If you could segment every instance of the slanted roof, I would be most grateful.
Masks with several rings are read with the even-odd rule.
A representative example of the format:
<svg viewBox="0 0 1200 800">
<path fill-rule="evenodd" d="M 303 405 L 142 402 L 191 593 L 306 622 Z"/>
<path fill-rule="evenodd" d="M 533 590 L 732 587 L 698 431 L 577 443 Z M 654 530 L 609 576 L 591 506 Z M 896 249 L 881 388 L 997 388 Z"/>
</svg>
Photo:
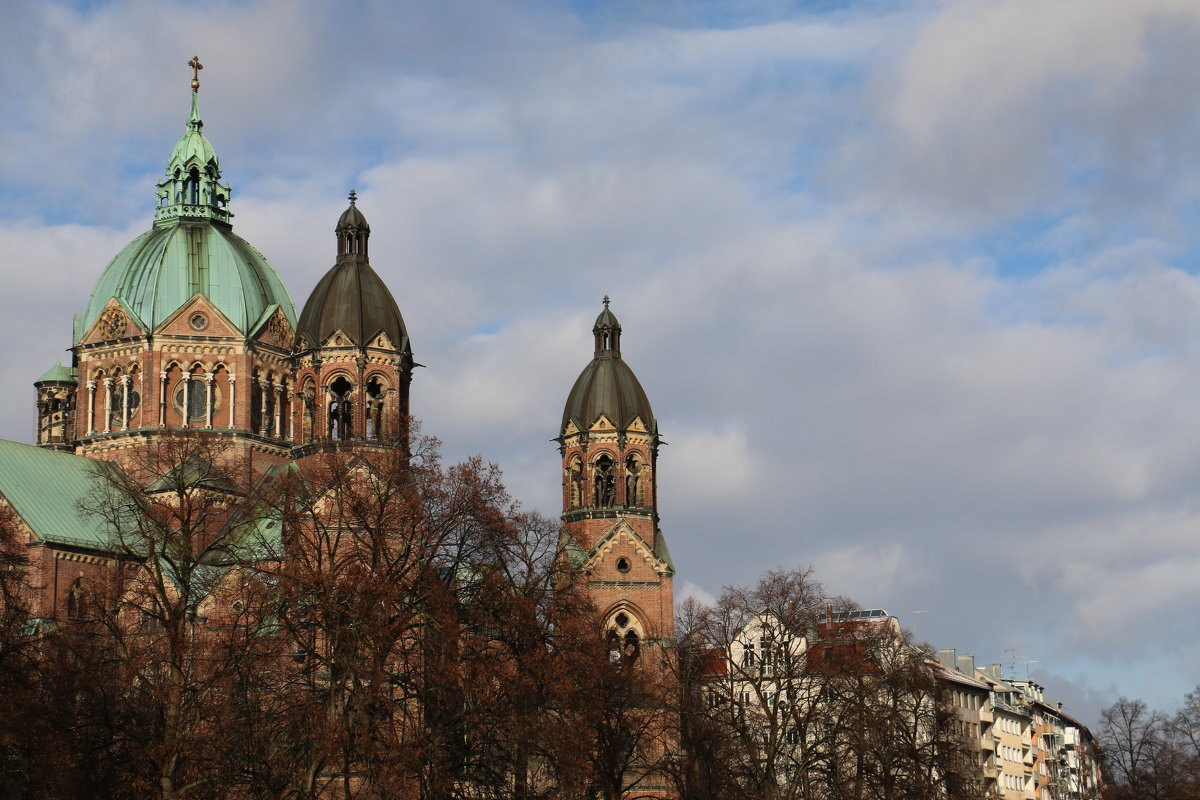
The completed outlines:
<svg viewBox="0 0 1200 800">
<path fill-rule="evenodd" d="M 108 464 L 79 456 L 0 439 L 0 493 L 21 517 L 39 539 L 49 542 L 107 550 L 111 535 L 102 519 L 81 515 L 80 504 L 95 487 L 97 470 L 111 468 Z"/>
<path fill-rule="evenodd" d="M 665 537 L 661 530 L 657 530 L 654 551 L 655 557 L 664 562 L 670 569 L 673 574 L 675 571 L 675 567 L 668 548 Z"/>
<path fill-rule="evenodd" d="M 562 535 L 563 539 L 563 549 L 567 556 L 572 566 L 580 566 L 587 560 L 588 556 L 576 539 L 569 532 L 563 531 Z"/>
</svg>

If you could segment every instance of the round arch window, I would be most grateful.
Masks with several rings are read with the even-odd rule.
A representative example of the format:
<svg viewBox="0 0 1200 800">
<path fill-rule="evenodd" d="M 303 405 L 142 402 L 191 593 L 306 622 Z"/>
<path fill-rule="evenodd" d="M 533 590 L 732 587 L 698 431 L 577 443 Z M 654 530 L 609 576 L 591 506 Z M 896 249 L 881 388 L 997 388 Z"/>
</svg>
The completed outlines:
<svg viewBox="0 0 1200 800">
<path fill-rule="evenodd" d="M 184 411 L 185 385 L 190 383 L 186 390 L 188 411 L 187 418 L 190 423 L 207 422 L 206 414 L 207 398 L 207 381 L 193 379 L 189 381 L 185 379 L 177 383 L 173 398 L 175 411 L 182 416 Z M 214 382 L 212 386 L 213 408 L 214 415 L 221 409 L 221 394 L 220 387 Z"/>
</svg>

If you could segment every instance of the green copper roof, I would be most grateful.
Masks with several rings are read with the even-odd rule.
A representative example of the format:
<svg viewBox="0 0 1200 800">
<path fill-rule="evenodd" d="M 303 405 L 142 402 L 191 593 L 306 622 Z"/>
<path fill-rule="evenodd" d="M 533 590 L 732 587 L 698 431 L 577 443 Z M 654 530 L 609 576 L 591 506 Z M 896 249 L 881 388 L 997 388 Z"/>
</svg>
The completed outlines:
<svg viewBox="0 0 1200 800">
<path fill-rule="evenodd" d="M 201 131 L 203 126 L 198 110 L 198 95 L 193 92 L 191 112 L 187 124 L 187 130 L 175 146 L 168 163 L 168 170 L 175 165 L 183 166 L 192 162 L 199 166 L 206 166 L 210 164 L 219 167 L 219 160 L 211 144 Z"/>
<path fill-rule="evenodd" d="M 0 493 L 41 540 L 50 542 L 100 548 L 105 547 L 110 538 L 108 530 L 101 519 L 80 516 L 79 504 L 95 486 L 96 470 L 106 468 L 105 463 L 82 457 L 0 439 Z"/>
<path fill-rule="evenodd" d="M 228 228 L 230 187 L 220 183 L 220 165 L 214 150 L 202 131 L 195 90 L 199 84 L 194 80 L 192 106 L 185 133 L 175 146 L 166 168 L 166 180 L 159 184 L 155 226 L 125 247 L 105 269 L 94 289 L 76 330 L 76 343 L 89 329 L 110 299 L 116 297 L 132 315 L 153 331 L 199 292 L 214 304 L 245 335 L 252 333 L 252 326 L 272 304 L 280 306 L 294 328 L 297 318 L 289 294 L 272 266 L 258 250 L 236 235 Z"/>
<path fill-rule="evenodd" d="M 675 566 L 667 545 L 665 537 L 661 530 L 656 530 L 656 540 L 654 550 L 655 556 L 665 563 L 670 569 L 673 575 L 675 571 Z"/>
<path fill-rule="evenodd" d="M 117 297 L 153 331 L 197 293 L 203 294 L 245 335 L 249 336 L 253 325 L 270 305 L 280 306 L 292 325 L 296 324 L 294 305 L 278 274 L 261 253 L 226 227 L 206 220 L 176 220 L 158 224 L 125 247 L 104 270 L 92 293 L 78 331 L 80 337 L 90 328 L 110 298 Z"/>
<path fill-rule="evenodd" d="M 193 92 L 191 113 L 186 124 L 186 131 L 174 147 L 165 169 L 166 179 L 157 185 L 157 198 L 156 221 L 182 218 L 207 219 L 228 222 L 231 216 L 228 210 L 231 193 L 229 185 L 220 183 L 220 163 L 212 145 L 202 132 L 203 123 L 199 116 L 197 94 Z"/>
<path fill-rule="evenodd" d="M 76 380 L 76 373 L 74 369 L 65 367 L 60 362 L 56 361 L 55 365 L 45 372 L 35 383 L 50 382 L 65 382 L 74 383 Z"/>
</svg>

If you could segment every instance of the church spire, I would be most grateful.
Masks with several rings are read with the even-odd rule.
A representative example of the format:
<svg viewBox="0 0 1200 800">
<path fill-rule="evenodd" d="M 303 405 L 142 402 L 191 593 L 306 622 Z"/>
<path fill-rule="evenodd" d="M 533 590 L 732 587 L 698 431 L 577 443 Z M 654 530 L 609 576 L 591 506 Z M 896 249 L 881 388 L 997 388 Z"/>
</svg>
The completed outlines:
<svg viewBox="0 0 1200 800">
<path fill-rule="evenodd" d="M 199 71 L 204 67 L 195 55 L 187 64 L 192 70 L 192 103 L 184 134 L 175 146 L 166 167 L 166 179 L 157 185 L 156 221 L 170 221 L 182 218 L 206 219 L 229 223 L 231 215 L 227 208 L 231 192 L 229 185 L 220 183 L 220 164 L 212 146 L 202 132 L 203 124 L 198 107 Z"/>
</svg>

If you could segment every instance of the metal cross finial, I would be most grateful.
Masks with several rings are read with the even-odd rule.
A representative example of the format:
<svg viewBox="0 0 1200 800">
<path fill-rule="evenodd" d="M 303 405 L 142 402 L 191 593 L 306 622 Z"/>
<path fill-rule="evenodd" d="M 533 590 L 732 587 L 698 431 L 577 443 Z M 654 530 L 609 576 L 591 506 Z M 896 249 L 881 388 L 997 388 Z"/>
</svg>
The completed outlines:
<svg viewBox="0 0 1200 800">
<path fill-rule="evenodd" d="M 603 302 L 605 309 L 608 309 L 610 303 L 610 299 L 608 295 L 606 294 L 603 299 Z"/>
<path fill-rule="evenodd" d="M 355 189 L 351 189 L 349 195 L 349 200 L 351 205 L 353 206 L 356 204 L 356 200 L 357 194 Z"/>
<path fill-rule="evenodd" d="M 197 92 L 200 85 L 198 78 L 199 70 L 203 69 L 203 65 L 199 61 L 198 56 L 194 56 L 186 65 L 193 67 L 193 77 L 191 83 L 191 87 L 194 93 Z"/>
</svg>

